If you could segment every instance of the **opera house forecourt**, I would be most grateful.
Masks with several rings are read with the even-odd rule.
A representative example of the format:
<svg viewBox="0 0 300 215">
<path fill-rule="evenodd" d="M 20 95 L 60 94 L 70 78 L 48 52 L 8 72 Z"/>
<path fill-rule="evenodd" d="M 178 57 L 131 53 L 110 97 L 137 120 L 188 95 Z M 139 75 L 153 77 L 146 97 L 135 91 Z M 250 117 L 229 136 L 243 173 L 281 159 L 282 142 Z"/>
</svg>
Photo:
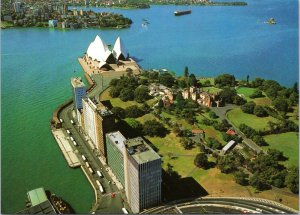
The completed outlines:
<svg viewBox="0 0 300 215">
<path fill-rule="evenodd" d="M 140 74 L 140 69 L 137 63 L 131 58 L 120 37 L 117 38 L 115 42 L 112 51 L 109 47 L 101 38 L 97 35 L 94 40 L 90 43 L 84 56 L 78 59 L 85 72 L 89 75 L 94 74 L 101 74 L 105 76 L 110 75 L 113 71 L 115 76 L 117 72 L 120 75 L 127 73 Z"/>
</svg>

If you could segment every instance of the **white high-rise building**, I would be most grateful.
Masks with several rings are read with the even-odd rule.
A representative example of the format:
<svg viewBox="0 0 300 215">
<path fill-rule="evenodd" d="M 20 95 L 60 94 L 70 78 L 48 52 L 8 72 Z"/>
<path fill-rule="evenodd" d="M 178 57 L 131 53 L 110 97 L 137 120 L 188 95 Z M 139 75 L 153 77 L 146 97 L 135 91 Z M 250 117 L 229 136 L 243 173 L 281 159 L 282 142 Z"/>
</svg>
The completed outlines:
<svg viewBox="0 0 300 215">
<path fill-rule="evenodd" d="M 72 88 L 73 94 L 73 98 L 75 111 L 82 108 L 82 99 L 86 97 L 86 89 L 85 85 L 80 77 L 75 77 L 71 78 L 71 83 L 73 90 Z"/>
<path fill-rule="evenodd" d="M 143 209 L 155 206 L 159 204 L 161 200 L 161 184 L 162 180 L 161 161 L 160 156 L 140 137 L 136 137 L 138 138 L 130 139 L 125 141 L 125 166 L 125 188 L 127 199 L 133 213 L 138 213 Z"/>
<path fill-rule="evenodd" d="M 102 155 L 106 157 L 106 153 L 105 134 L 109 132 L 113 129 L 113 125 L 114 121 L 112 116 L 112 112 L 107 109 L 101 102 L 93 101 L 89 98 L 85 98 L 82 100 L 83 108 L 83 122 L 84 126 L 83 127 L 88 136 L 90 137 L 95 147 Z"/>
</svg>

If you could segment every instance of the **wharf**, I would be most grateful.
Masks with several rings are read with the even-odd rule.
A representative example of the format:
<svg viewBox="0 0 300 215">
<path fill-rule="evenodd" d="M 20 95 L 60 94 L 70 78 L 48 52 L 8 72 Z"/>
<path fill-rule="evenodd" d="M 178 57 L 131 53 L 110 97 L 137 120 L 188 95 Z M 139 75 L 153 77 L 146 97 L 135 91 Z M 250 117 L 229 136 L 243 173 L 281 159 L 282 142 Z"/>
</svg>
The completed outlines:
<svg viewBox="0 0 300 215">
<path fill-rule="evenodd" d="M 62 152 L 69 166 L 73 168 L 77 167 L 81 165 L 78 158 L 72 148 L 69 141 L 63 132 L 62 129 L 51 129 L 52 133 Z"/>
</svg>

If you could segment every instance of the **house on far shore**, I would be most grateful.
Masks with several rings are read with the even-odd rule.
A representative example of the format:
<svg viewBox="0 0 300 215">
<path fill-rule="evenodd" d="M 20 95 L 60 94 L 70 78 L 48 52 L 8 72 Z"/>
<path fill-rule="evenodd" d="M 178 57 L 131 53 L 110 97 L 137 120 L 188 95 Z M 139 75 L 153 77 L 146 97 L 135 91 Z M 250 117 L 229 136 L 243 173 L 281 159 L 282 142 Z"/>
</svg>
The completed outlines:
<svg viewBox="0 0 300 215">
<path fill-rule="evenodd" d="M 233 149 L 236 145 L 236 142 L 233 140 L 229 141 L 223 148 L 224 149 L 222 149 L 220 154 L 222 155 L 226 154 L 229 150 Z"/>
<path fill-rule="evenodd" d="M 49 20 L 48 22 L 48 26 L 51 27 L 57 27 L 57 25 L 58 21 L 56 20 Z"/>
</svg>

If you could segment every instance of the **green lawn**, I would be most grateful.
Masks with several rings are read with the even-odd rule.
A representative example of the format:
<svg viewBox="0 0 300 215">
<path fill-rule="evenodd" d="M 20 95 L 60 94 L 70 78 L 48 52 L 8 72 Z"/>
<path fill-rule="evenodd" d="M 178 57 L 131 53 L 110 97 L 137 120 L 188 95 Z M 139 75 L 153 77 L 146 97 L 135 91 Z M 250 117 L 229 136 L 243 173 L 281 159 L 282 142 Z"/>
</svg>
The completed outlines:
<svg viewBox="0 0 300 215">
<path fill-rule="evenodd" d="M 213 86 L 214 84 L 214 77 L 207 77 L 203 78 L 200 78 L 199 81 L 201 84 L 204 84 L 208 79 Z"/>
<path fill-rule="evenodd" d="M 221 91 L 222 89 L 214 87 L 204 87 L 200 89 L 204 89 L 202 90 L 210 93 L 217 93 Z"/>
<path fill-rule="evenodd" d="M 250 99 L 249 96 L 256 90 L 255 88 L 243 87 L 239 87 L 237 90 L 238 95 L 239 94 L 242 94 L 243 95 L 245 99 L 249 100 Z"/>
<path fill-rule="evenodd" d="M 248 114 L 243 112 L 240 108 L 235 108 L 226 113 L 228 118 L 234 125 L 238 126 L 243 123 L 253 128 L 258 131 L 259 130 L 268 130 L 268 122 L 270 121 L 274 122 L 278 122 L 278 120 L 270 116 L 266 117 L 258 117 L 252 114 Z"/>
<path fill-rule="evenodd" d="M 298 166 L 299 160 L 299 134 L 295 132 L 289 132 L 285 133 L 272 135 L 268 135 L 264 137 L 265 141 L 270 145 L 266 147 L 264 147 L 265 149 L 270 148 L 279 150 L 283 152 L 285 156 L 289 158 L 285 163 L 289 166 L 294 165 Z"/>
</svg>

